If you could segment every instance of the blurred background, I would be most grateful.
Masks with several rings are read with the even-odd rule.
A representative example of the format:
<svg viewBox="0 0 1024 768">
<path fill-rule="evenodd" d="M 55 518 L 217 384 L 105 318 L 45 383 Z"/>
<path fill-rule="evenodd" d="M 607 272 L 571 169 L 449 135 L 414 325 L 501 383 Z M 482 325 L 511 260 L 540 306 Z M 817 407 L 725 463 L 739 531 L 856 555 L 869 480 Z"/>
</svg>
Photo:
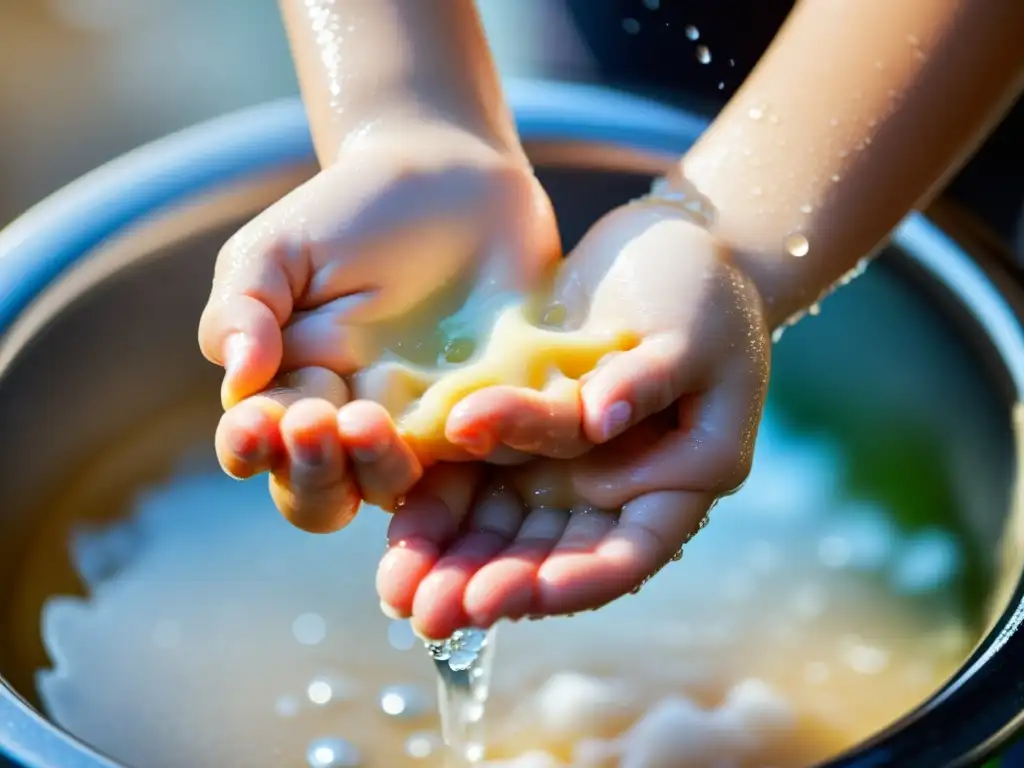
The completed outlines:
<svg viewBox="0 0 1024 768">
<path fill-rule="evenodd" d="M 40 199 L 90 169 L 142 143 L 224 112 L 298 92 L 275 0 L 1 0 L 0 5 L 0 227 Z M 711 114 L 722 106 L 756 62 L 793 4 L 789 0 L 478 0 L 501 67 L 506 74 L 604 83 L 654 95 Z M 1024 266 L 1024 159 L 1019 137 L 1024 134 L 1024 105 L 1019 105 L 977 157 L 952 184 L 947 197 L 957 202 L 958 215 Z M 700 63 L 695 46 L 707 45 L 711 62 Z M 687 24 L 700 30 L 699 42 L 687 39 Z"/>
</svg>

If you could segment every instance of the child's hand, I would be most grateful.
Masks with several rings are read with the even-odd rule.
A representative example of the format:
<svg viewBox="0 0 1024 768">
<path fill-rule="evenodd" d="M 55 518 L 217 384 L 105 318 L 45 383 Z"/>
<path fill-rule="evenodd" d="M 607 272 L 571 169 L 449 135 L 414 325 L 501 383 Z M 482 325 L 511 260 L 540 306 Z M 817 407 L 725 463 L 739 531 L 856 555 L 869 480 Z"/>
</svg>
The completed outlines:
<svg viewBox="0 0 1024 768">
<path fill-rule="evenodd" d="M 676 449 L 693 454 L 675 460 L 706 465 L 710 474 L 742 480 L 759 419 L 769 371 L 770 345 L 757 291 L 705 228 L 693 223 L 686 212 L 655 200 L 642 200 L 619 208 L 597 222 L 561 267 L 554 295 L 566 308 L 568 326 L 596 332 L 629 330 L 642 340 L 631 350 L 609 355 L 575 387 L 573 408 L 566 407 L 566 385 L 553 394 L 510 387 L 490 387 L 469 395 L 452 410 L 446 430 L 455 442 L 483 454 L 501 445 L 525 452 L 559 458 L 581 454 L 591 445 L 604 443 L 677 402 L 681 418 L 692 422 L 689 438 Z"/>
<path fill-rule="evenodd" d="M 402 316 L 445 285 L 487 277 L 511 290 L 524 290 L 559 254 L 558 234 L 550 203 L 521 155 L 500 150 L 454 127 L 430 123 L 383 136 L 373 133 L 344 147 L 338 161 L 250 222 L 227 243 L 218 257 L 212 292 L 200 324 L 200 345 L 206 357 L 226 368 L 221 397 L 227 410 L 217 431 L 217 451 L 224 469 L 238 478 L 271 471 L 271 491 L 280 510 L 296 525 L 314 531 L 334 531 L 352 520 L 361 498 L 373 502 L 401 495 L 423 472 L 414 456 L 396 435 L 393 422 L 381 406 L 363 401 L 351 403 L 343 377 L 366 365 L 377 354 L 359 337 L 359 325 Z"/>
<path fill-rule="evenodd" d="M 582 383 L 583 418 L 545 406 L 544 395 L 498 387 L 473 394 L 451 414 L 476 430 L 495 429 L 492 440 L 534 451 L 550 435 L 575 435 L 577 443 L 602 445 L 572 460 L 540 459 L 517 468 L 491 469 L 478 465 L 448 465 L 431 470 L 394 517 L 377 584 L 384 604 L 400 615 L 411 615 L 420 632 L 438 638 L 463 625 L 487 626 L 502 617 L 560 614 L 597 607 L 625 594 L 663 566 L 694 532 L 716 498 L 738 487 L 749 471 L 768 378 L 770 346 L 757 292 L 707 232 L 670 207 L 643 201 L 612 212 L 592 229 L 563 267 L 560 298 L 585 327 L 629 327 L 641 333 L 641 344 L 606 361 Z M 552 452 L 567 447 L 548 442 Z"/>
</svg>

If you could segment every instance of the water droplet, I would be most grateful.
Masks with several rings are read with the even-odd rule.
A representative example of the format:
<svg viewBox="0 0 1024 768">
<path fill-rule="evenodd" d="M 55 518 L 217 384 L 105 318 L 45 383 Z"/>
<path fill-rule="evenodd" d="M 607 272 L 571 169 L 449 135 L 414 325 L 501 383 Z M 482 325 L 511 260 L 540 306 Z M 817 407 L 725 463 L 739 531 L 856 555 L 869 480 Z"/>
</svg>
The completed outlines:
<svg viewBox="0 0 1024 768">
<path fill-rule="evenodd" d="M 684 554 L 682 547 L 672 555 L 671 560 L 673 562 L 677 562 L 682 560 Z"/>
<path fill-rule="evenodd" d="M 795 257 L 803 257 L 807 255 L 809 251 L 809 241 L 803 234 L 795 233 L 788 236 L 784 242 L 784 247 L 787 253 Z"/>
<path fill-rule="evenodd" d="M 696 41 L 699 39 L 700 35 L 699 29 L 693 25 L 687 25 L 685 28 L 685 34 L 688 40 L 692 41 Z"/>
<path fill-rule="evenodd" d="M 712 57 L 709 47 L 702 45 L 698 45 L 696 48 L 696 57 L 699 63 L 706 65 L 712 61 Z"/>
<path fill-rule="evenodd" d="M 334 691 L 332 685 L 327 680 L 318 678 L 312 681 L 307 687 L 307 696 L 310 702 L 318 706 L 323 706 L 331 702 L 334 697 Z"/>
<path fill-rule="evenodd" d="M 720 91 L 724 90 L 725 88 L 725 83 L 724 81 L 720 81 L 717 86 Z"/>
<path fill-rule="evenodd" d="M 729 59 L 728 60 L 728 66 L 731 67 L 735 67 L 735 59 L 731 58 Z"/>
<path fill-rule="evenodd" d="M 362 755 L 356 747 L 346 740 L 335 737 L 325 737 L 317 739 L 310 744 L 307 750 L 307 761 L 310 768 L 359 768 L 362 764 Z"/>
<path fill-rule="evenodd" d="M 807 310 L 807 313 L 812 316 L 818 316 L 820 313 L 820 304 L 816 302 L 810 305 Z"/>
<path fill-rule="evenodd" d="M 327 630 L 326 623 L 322 616 L 316 613 L 306 613 L 297 617 L 292 623 L 292 632 L 296 641 L 303 645 L 311 646 L 319 644 L 326 638 Z"/>
<path fill-rule="evenodd" d="M 429 732 L 418 732 L 410 735 L 405 742 L 405 751 L 406 755 L 414 759 L 425 759 L 432 756 L 444 747 L 443 740 L 436 734 Z"/>
<path fill-rule="evenodd" d="M 393 717 L 405 719 L 420 717 L 428 710 L 428 699 L 422 690 L 415 686 L 409 685 L 393 685 L 384 688 L 380 693 L 379 702 L 381 710 L 386 714 Z"/>
<path fill-rule="evenodd" d="M 624 18 L 622 22 L 622 28 L 627 34 L 634 35 L 640 31 L 640 25 L 639 21 L 633 18 Z"/>
<path fill-rule="evenodd" d="M 917 36 L 913 34 L 909 34 L 907 37 L 907 41 L 911 46 L 916 47 L 920 46 L 920 40 Z"/>
<path fill-rule="evenodd" d="M 452 364 L 460 364 L 466 362 L 473 354 L 475 350 L 475 342 L 472 338 L 464 337 L 458 337 L 447 340 L 442 353 L 445 362 Z"/>
<path fill-rule="evenodd" d="M 841 179 L 841 178 L 840 174 L 833 174 L 831 177 L 831 181 L 835 183 L 838 183 Z"/>
<path fill-rule="evenodd" d="M 748 109 L 748 116 L 751 120 L 758 121 L 764 116 L 766 107 L 762 104 L 755 104 Z"/>
<path fill-rule="evenodd" d="M 802 204 L 799 209 L 802 214 L 811 214 L 813 211 L 813 206 L 810 204 Z"/>
</svg>

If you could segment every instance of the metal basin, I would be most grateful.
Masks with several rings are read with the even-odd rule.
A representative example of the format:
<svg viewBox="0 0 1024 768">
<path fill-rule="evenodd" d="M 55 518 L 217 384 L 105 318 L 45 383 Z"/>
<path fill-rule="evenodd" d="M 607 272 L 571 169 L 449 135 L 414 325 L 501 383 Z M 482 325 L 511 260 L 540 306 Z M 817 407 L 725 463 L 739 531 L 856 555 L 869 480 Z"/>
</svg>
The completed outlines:
<svg viewBox="0 0 1024 768">
<path fill-rule="evenodd" d="M 288 101 L 238 113 L 154 143 L 98 170 L 39 205 L 0 234 L 0 489 L 0 623 L 8 621 L 7 605 L 27 542 L 39 534 L 40 514 L 60 480 L 79 469 L 100 447 L 169 407 L 185 393 L 209 392 L 213 415 L 219 376 L 198 354 L 194 336 L 217 249 L 234 228 L 313 171 L 311 148 L 300 104 Z M 1024 386 L 1024 337 L 1019 322 L 1022 293 L 983 253 L 969 253 L 924 216 L 913 215 L 900 226 L 892 249 L 867 274 L 826 302 L 824 312 L 789 331 L 777 348 L 774 388 L 820 393 L 824 411 L 859 414 L 883 437 L 894 414 L 927 425 L 967 539 L 986 556 L 985 630 L 976 648 L 938 693 L 883 732 L 830 762 L 829 766 L 923 768 L 971 764 L 1009 738 L 1024 707 L 1024 638 L 1018 630 L 1024 611 L 1021 582 L 1024 529 L 1016 512 L 1017 409 Z M 521 131 L 557 206 L 568 245 L 602 212 L 644 190 L 651 176 L 688 146 L 705 126 L 700 118 L 655 103 L 590 87 L 521 82 L 508 84 Z M 118 765 L 51 723 L 35 704 L 31 683 L 18 675 L 0 638 L 0 755 L 25 768 L 95 768 Z M 816 410 L 804 408 L 803 418 L 814 421 Z"/>
</svg>

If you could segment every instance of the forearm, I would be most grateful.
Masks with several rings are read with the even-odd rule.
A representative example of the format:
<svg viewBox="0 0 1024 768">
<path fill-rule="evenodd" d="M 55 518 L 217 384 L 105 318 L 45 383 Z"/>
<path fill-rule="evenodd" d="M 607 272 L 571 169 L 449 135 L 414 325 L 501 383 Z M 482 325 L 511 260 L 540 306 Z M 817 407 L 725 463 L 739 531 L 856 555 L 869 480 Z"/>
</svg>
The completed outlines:
<svg viewBox="0 0 1024 768">
<path fill-rule="evenodd" d="M 345 141 L 378 127 L 424 120 L 453 123 L 503 148 L 518 152 L 518 140 L 473 0 L 279 0 L 317 153 L 322 166 L 332 165 Z"/>
<path fill-rule="evenodd" d="M 714 213 L 713 229 L 760 288 L 773 327 L 812 302 L 879 245 L 910 208 L 923 205 L 969 155 L 1020 92 L 1024 80 L 1024 3 L 1020 0 L 890 0 L 884 3 L 855 0 L 801 0 L 755 71 L 702 139 L 681 161 L 681 175 L 709 201 Z"/>
</svg>

